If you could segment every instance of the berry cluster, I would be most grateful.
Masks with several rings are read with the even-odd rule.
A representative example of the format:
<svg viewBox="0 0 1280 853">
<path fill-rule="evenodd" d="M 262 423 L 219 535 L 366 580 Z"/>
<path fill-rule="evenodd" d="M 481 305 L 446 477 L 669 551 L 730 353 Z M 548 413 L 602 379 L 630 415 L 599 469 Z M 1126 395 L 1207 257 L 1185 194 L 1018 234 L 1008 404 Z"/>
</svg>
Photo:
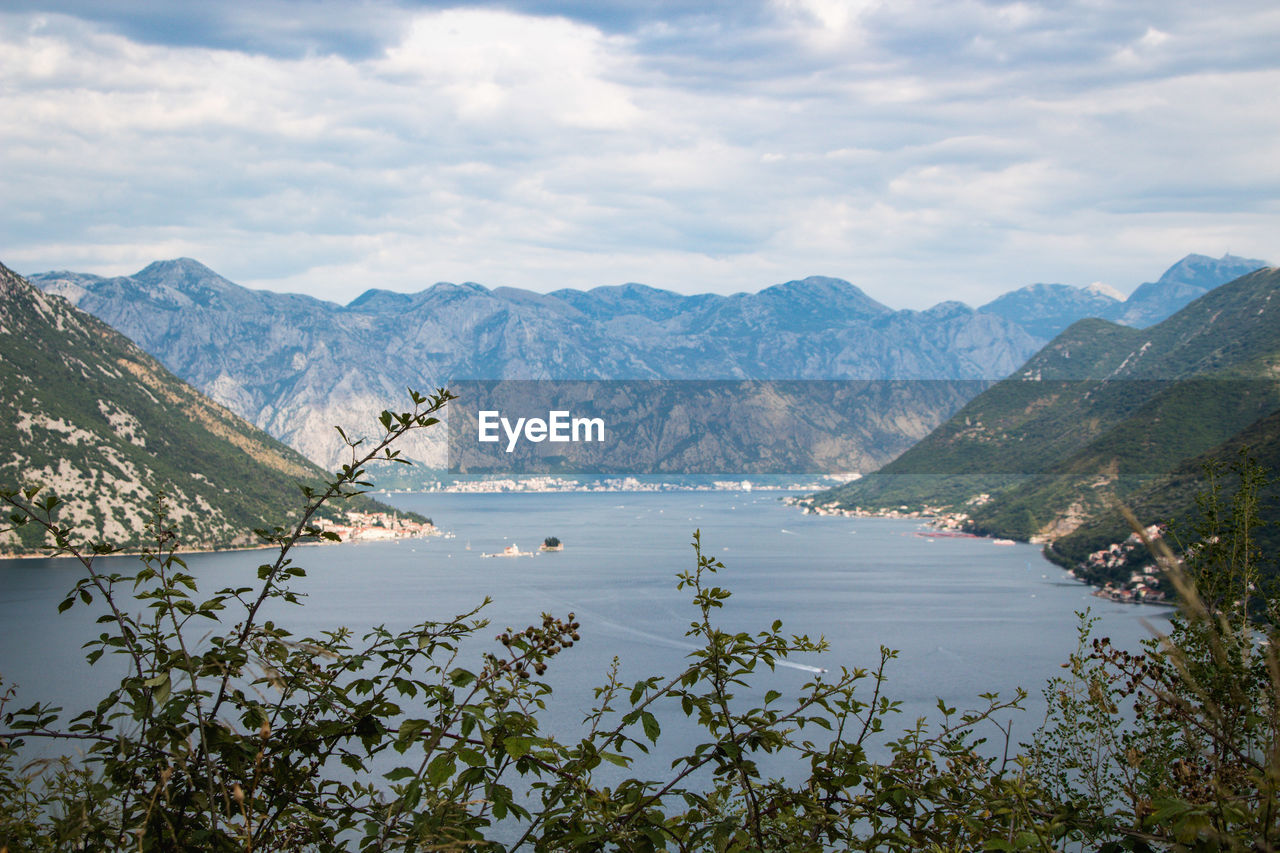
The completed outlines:
<svg viewBox="0 0 1280 853">
<path fill-rule="evenodd" d="M 535 675 L 543 675 L 547 668 L 546 659 L 573 645 L 582 638 L 578 632 L 581 624 L 574 619 L 575 614 L 571 612 L 566 619 L 562 620 L 544 612 L 541 626 L 530 626 L 521 631 L 516 631 L 509 626 L 500 634 L 495 637 L 512 654 L 508 660 L 502 660 L 490 655 L 490 665 L 496 673 L 510 673 L 521 679 L 529 678 L 531 669 Z"/>
</svg>

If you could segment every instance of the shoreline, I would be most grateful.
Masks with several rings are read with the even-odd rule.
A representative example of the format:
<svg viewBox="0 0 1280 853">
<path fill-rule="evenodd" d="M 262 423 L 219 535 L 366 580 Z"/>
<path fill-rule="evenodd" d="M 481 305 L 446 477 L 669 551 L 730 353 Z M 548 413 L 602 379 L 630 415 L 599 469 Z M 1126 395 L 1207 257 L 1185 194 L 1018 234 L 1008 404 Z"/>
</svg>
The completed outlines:
<svg viewBox="0 0 1280 853">
<path fill-rule="evenodd" d="M 1114 581 L 1098 584 L 1076 573 L 1086 567 L 1086 562 L 1070 568 L 1048 558 L 1047 549 L 1051 542 L 1017 541 L 1003 537 L 978 534 L 963 530 L 968 514 L 936 510 L 930 507 L 913 510 L 905 507 L 895 509 L 865 510 L 860 507 L 848 508 L 831 505 L 816 506 L 805 502 L 803 498 L 785 498 L 784 503 L 788 506 L 800 509 L 803 513 L 826 517 L 908 520 L 919 522 L 932 531 L 918 530 L 912 535 L 927 538 L 983 538 L 997 545 L 1029 544 L 1040 546 L 1041 557 L 1065 574 L 1069 578 L 1091 588 L 1094 597 L 1122 604 L 1146 605 L 1172 607 L 1178 606 L 1164 590 L 1159 588 L 1156 580 L 1149 570 L 1138 571 L 1128 581 L 1118 584 Z"/>
<path fill-rule="evenodd" d="M 880 519 L 916 522 L 923 527 L 911 534 L 923 538 L 985 539 L 995 545 L 1029 544 L 1040 546 L 1040 556 L 1069 578 L 1091 588 L 1093 596 L 1118 603 L 1176 606 L 1162 591 L 1127 589 L 1131 584 L 1118 586 L 1114 583 L 1099 585 L 1077 575 L 1076 568 L 1066 567 L 1048 558 L 1044 542 L 1016 542 L 1003 538 L 972 533 L 963 529 L 964 518 L 955 513 L 931 512 L 932 508 L 877 510 L 812 505 L 803 502 L 803 497 L 791 495 L 780 499 L 785 506 L 822 517 Z M 592 494 L 647 493 L 663 491 L 655 488 L 633 489 L 532 489 L 469 491 L 422 490 L 388 491 L 375 490 L 373 494 L 389 495 L 434 494 L 547 494 L 582 493 Z M 349 544 L 364 541 L 395 541 L 446 535 L 437 528 L 432 533 L 413 536 L 356 536 L 337 542 L 322 540 L 297 543 L 294 547 Z M 203 554 L 275 549 L 276 545 L 259 544 L 229 547 L 179 548 L 175 554 Z M 72 555 L 40 553 L 0 553 L 0 560 L 61 559 L 78 559 Z M 707 491 L 726 493 L 743 489 L 705 488 L 666 489 L 684 492 Z M 144 553 L 140 550 L 126 550 L 96 556 L 138 557 Z M 537 556 L 539 550 L 515 554 L 483 554 L 487 557 Z M 754 486 L 745 491 L 790 491 L 784 487 Z"/>
<path fill-rule="evenodd" d="M 252 545 L 221 547 L 179 548 L 174 552 L 178 557 L 187 554 L 202 554 L 249 551 L 258 550 L 270 550 L 279 546 L 265 545 Z M 8 553 L 0 552 L 0 560 L 49 559 L 78 559 L 75 555 L 64 553 L 51 553 L 47 554 L 29 553 Z M 85 555 L 94 559 L 101 557 L 140 557 L 145 553 L 141 550 L 121 550 L 108 553 Z M 343 544 L 338 543 L 308 542 L 299 543 L 294 547 L 326 544 Z"/>
<path fill-rule="evenodd" d="M 355 537 L 337 542 L 326 540 L 300 542 L 294 543 L 294 548 L 302 547 L 335 546 L 368 542 L 381 542 L 431 538 L 445 534 L 437 532 L 429 535 L 380 538 L 378 537 Z M 183 547 L 176 550 L 174 555 L 228 553 L 278 549 L 279 545 L 258 544 L 252 545 L 221 547 Z M 0 552 L 0 560 L 55 559 L 79 560 L 76 556 L 64 553 L 47 554 L 31 553 L 8 553 Z M 95 559 L 101 557 L 141 557 L 144 552 L 140 550 L 121 550 L 108 553 L 87 555 Z"/>
</svg>

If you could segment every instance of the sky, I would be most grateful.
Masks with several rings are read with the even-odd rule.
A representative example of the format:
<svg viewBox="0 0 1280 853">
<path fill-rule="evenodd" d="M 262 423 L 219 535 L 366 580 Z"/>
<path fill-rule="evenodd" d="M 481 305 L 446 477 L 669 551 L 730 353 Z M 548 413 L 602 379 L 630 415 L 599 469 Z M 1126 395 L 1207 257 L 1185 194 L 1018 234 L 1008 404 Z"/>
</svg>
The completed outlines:
<svg viewBox="0 0 1280 853">
<path fill-rule="evenodd" d="M 5 0 L 0 24 L 0 261 L 23 274 L 63 269 L 109 275 L 134 273 L 153 260 L 190 256 L 245 286 L 302 293 L 346 303 L 370 287 L 414 292 L 442 280 L 545 291 L 638 282 L 686 293 L 751 291 L 813 274 L 845 278 L 893 308 L 920 308 L 952 298 L 975 306 L 1030 282 L 1106 283 L 1126 293 L 1190 252 L 1280 260 L 1280 7 L 1274 0 L 1062 0 L 1055 2 L 888 0 L 640 0 L 628 3 L 544 0 L 450 4 L 404 0 L 221 0 L 217 4 L 141 0 Z"/>
</svg>

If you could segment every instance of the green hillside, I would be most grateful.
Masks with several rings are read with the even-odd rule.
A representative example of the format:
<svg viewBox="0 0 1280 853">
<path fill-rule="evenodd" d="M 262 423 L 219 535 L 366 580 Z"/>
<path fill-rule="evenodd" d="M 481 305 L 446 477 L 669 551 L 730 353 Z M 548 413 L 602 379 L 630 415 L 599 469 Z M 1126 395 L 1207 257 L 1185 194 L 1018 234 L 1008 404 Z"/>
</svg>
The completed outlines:
<svg viewBox="0 0 1280 853">
<path fill-rule="evenodd" d="M 0 489 L 40 485 L 62 499 L 61 519 L 82 534 L 125 547 L 137 545 L 155 497 L 164 494 L 175 531 L 190 547 L 215 548 L 254 544 L 251 529 L 284 522 L 301 501 L 298 484 L 319 485 L 327 474 L 298 454 L 181 382 L 121 334 L 56 297 L 41 292 L 0 264 L 0 403 L 7 415 L 0 427 Z M 44 538 L 34 525 L 0 533 L 0 554 L 39 551 Z M 361 498 L 346 508 L 376 509 L 374 502 Z"/>
<path fill-rule="evenodd" d="M 1280 412 L 1273 412 L 1203 454 L 1184 461 L 1140 490 L 1127 494 L 1126 505 L 1143 524 L 1157 524 L 1166 529 L 1178 542 L 1193 542 L 1192 527 L 1202 520 L 1201 508 L 1197 506 L 1196 496 L 1205 489 L 1206 465 L 1228 465 L 1245 453 L 1273 477 L 1280 475 Z M 1105 561 L 1105 565 L 1085 565 L 1090 555 L 1126 539 L 1132 531 L 1119 512 L 1113 511 L 1101 512 L 1088 519 L 1073 531 L 1050 544 L 1046 549 L 1046 556 L 1063 565 L 1075 569 L 1077 575 L 1093 583 L 1121 582 L 1133 568 L 1151 561 L 1151 555 L 1138 543 L 1132 543 L 1133 550 L 1121 555 L 1123 559 Z M 1263 571 L 1275 573 L 1280 569 L 1280 525 L 1273 521 L 1254 532 L 1264 559 Z M 1261 518 L 1268 519 L 1280 518 L 1280 478 L 1260 489 Z M 1237 477 L 1229 470 L 1224 470 L 1220 478 L 1224 493 L 1231 494 Z"/>
<path fill-rule="evenodd" d="M 947 422 L 884 468 L 866 478 L 807 498 L 807 503 L 849 509 L 940 508 L 966 512 L 977 531 L 1011 538 L 1053 540 L 1145 492 L 1193 458 L 1219 448 L 1280 408 L 1276 378 L 1280 363 L 1280 299 L 1280 269 L 1260 270 L 1216 289 L 1158 325 L 1140 331 L 1094 319 L 1075 323 L 1012 375 L 977 397 Z"/>
</svg>

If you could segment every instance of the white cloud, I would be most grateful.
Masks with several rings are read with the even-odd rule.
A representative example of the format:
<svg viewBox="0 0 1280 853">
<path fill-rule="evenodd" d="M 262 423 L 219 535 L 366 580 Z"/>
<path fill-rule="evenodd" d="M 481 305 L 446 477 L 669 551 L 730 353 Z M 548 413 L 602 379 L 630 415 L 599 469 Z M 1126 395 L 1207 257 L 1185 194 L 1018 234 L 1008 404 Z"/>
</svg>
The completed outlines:
<svg viewBox="0 0 1280 853">
<path fill-rule="evenodd" d="M 639 118 L 639 111 L 631 104 L 625 87 L 609 79 L 617 66 L 625 65 L 627 41 L 562 18 L 535 18 L 502 11 L 455 9 L 417 17 L 401 42 L 388 50 L 385 59 L 372 65 L 380 73 L 394 78 L 402 75 L 423 93 L 439 91 L 452 101 L 460 119 L 465 121 L 526 122 L 536 120 L 589 129 L 625 130 Z"/>
<path fill-rule="evenodd" d="M 613 34 L 588 21 L 475 8 L 388 15 L 386 49 L 357 56 L 315 52 L 283 56 L 240 49 L 143 42 L 68 16 L 0 14 L 0 107 L 13 119 L 0 125 L 0 189 L 11 203 L 0 211 L 0 260 L 25 272 L 64 266 L 102 273 L 131 272 L 159 257 L 192 255 L 239 282 L 307 291 L 345 301 L 369 286 L 415 289 L 445 278 L 546 290 L 635 280 L 682 290 L 750 290 L 809 274 L 845 276 L 892 306 L 919 307 L 950 297 L 977 303 L 1033 280 L 1139 282 L 1188 251 L 1280 257 L 1273 235 L 1280 232 L 1280 113 L 1266 105 L 1280 86 L 1280 66 L 1272 51 L 1280 15 L 1247 1 L 1216 11 L 1191 3 L 1092 4 L 1089 16 L 1070 4 L 780 0 L 750 22 L 679 18 Z"/>
</svg>

